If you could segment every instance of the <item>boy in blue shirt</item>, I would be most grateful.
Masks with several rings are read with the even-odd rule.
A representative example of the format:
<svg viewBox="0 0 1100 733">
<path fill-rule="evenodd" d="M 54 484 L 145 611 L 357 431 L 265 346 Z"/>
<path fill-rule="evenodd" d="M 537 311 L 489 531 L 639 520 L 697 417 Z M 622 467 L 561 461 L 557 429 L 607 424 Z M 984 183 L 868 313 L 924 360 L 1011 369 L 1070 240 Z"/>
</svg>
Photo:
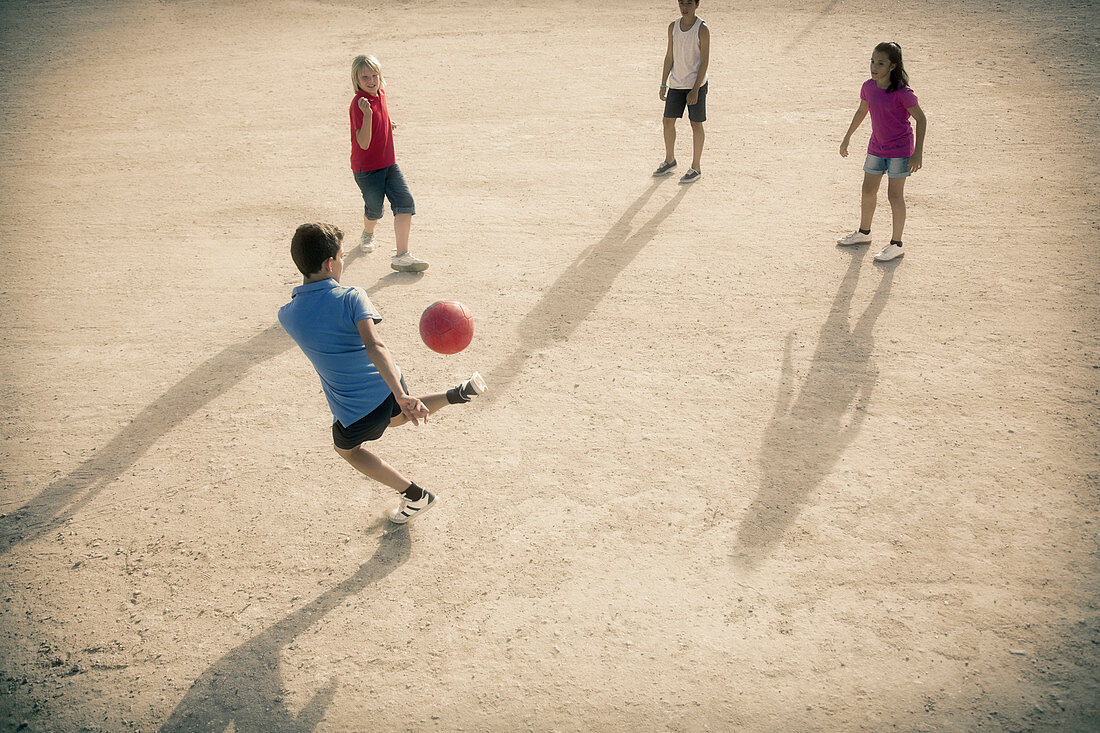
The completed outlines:
<svg viewBox="0 0 1100 733">
<path fill-rule="evenodd" d="M 402 373 L 375 329 L 382 318 L 363 289 L 338 284 L 343 270 L 342 231 L 331 224 L 310 223 L 299 226 L 292 239 L 291 256 L 304 278 L 302 286 L 294 288 L 291 301 L 279 309 L 278 319 L 315 367 L 334 418 L 332 432 L 336 452 L 360 472 L 401 493 L 401 504 L 388 515 L 391 521 L 402 525 L 431 508 L 437 497 L 410 480 L 362 445 L 381 437 L 387 427 L 428 420 L 428 415 L 447 405 L 464 403 L 486 391 L 486 385 L 479 373 L 452 389 L 418 398 L 409 395 Z"/>
</svg>

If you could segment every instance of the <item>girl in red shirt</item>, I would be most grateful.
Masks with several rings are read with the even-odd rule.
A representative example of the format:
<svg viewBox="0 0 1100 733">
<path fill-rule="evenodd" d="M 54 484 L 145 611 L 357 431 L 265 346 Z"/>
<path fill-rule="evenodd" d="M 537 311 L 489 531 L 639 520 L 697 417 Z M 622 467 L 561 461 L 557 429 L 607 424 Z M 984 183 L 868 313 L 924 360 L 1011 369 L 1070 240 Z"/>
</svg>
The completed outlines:
<svg viewBox="0 0 1100 733">
<path fill-rule="evenodd" d="M 360 55 L 353 60 L 351 73 L 355 94 L 349 109 L 351 128 L 351 164 L 354 178 L 362 193 L 365 206 L 364 227 L 360 244 L 361 252 L 368 253 L 374 250 L 373 236 L 376 223 L 382 218 L 384 199 L 388 199 L 394 216 L 396 253 L 391 262 L 391 268 L 398 271 L 421 271 L 427 269 L 428 263 L 414 256 L 408 251 L 412 217 L 415 212 L 414 202 L 405 180 L 396 162 L 393 141 L 393 127 L 386 104 L 385 85 L 378 60 L 371 56 Z"/>
</svg>

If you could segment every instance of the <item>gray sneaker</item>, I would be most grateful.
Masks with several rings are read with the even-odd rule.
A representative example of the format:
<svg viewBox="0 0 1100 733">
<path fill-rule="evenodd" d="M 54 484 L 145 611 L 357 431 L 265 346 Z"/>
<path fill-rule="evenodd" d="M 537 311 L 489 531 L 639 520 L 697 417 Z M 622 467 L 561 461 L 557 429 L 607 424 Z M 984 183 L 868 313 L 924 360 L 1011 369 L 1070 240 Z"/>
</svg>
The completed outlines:
<svg viewBox="0 0 1100 733">
<path fill-rule="evenodd" d="M 689 168 L 687 172 L 679 179 L 679 184 L 689 184 L 694 182 L 699 179 L 702 175 L 701 171 L 691 168 Z"/>
<path fill-rule="evenodd" d="M 655 177 L 662 177 L 670 174 L 677 164 L 678 163 L 674 160 L 670 162 L 662 162 L 651 176 Z"/>
<path fill-rule="evenodd" d="M 401 272 L 419 272 L 428 269 L 428 263 L 414 256 L 411 253 L 407 252 L 403 254 L 394 256 L 391 260 L 391 268 L 396 271 Z"/>
<path fill-rule="evenodd" d="M 359 249 L 362 254 L 369 254 L 375 249 L 375 245 L 373 241 L 373 233 L 362 232 Z"/>
</svg>

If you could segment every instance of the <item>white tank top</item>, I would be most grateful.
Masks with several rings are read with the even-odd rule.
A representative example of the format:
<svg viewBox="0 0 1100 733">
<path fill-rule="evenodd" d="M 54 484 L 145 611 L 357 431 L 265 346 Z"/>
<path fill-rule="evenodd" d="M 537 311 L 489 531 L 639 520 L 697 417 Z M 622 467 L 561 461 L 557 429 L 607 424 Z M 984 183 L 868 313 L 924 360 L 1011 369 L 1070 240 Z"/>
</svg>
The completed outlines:
<svg viewBox="0 0 1100 733">
<path fill-rule="evenodd" d="M 679 19 L 675 22 L 673 32 L 673 67 L 668 80 L 668 87 L 675 89 L 690 89 L 694 86 L 701 63 L 699 32 L 703 21 L 698 16 L 693 26 L 688 31 L 681 31 Z M 699 86 L 707 81 L 706 75 Z"/>
</svg>

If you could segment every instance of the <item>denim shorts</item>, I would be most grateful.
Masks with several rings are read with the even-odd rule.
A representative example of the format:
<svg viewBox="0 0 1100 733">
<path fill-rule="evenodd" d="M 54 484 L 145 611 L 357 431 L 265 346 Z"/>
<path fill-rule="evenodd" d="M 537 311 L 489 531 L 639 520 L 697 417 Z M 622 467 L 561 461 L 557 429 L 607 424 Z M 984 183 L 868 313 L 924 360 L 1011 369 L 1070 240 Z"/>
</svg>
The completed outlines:
<svg viewBox="0 0 1100 733">
<path fill-rule="evenodd" d="M 395 164 L 382 169 L 362 172 L 353 172 L 355 180 L 361 191 L 365 206 L 365 217 L 370 220 L 382 219 L 384 203 L 383 199 L 388 197 L 393 214 L 415 214 L 414 201 L 406 182 L 398 166 Z"/>
<path fill-rule="evenodd" d="M 890 179 L 907 177 L 911 175 L 908 168 L 909 158 L 882 158 L 868 153 L 865 161 L 864 170 L 866 173 L 880 175 L 886 173 Z"/>
<path fill-rule="evenodd" d="M 701 123 L 706 121 L 706 98 L 709 85 L 709 80 L 700 87 L 697 103 L 693 105 L 687 105 L 687 97 L 690 89 L 667 89 L 664 113 L 664 118 L 682 118 L 685 107 L 687 108 L 689 121 Z"/>
</svg>

